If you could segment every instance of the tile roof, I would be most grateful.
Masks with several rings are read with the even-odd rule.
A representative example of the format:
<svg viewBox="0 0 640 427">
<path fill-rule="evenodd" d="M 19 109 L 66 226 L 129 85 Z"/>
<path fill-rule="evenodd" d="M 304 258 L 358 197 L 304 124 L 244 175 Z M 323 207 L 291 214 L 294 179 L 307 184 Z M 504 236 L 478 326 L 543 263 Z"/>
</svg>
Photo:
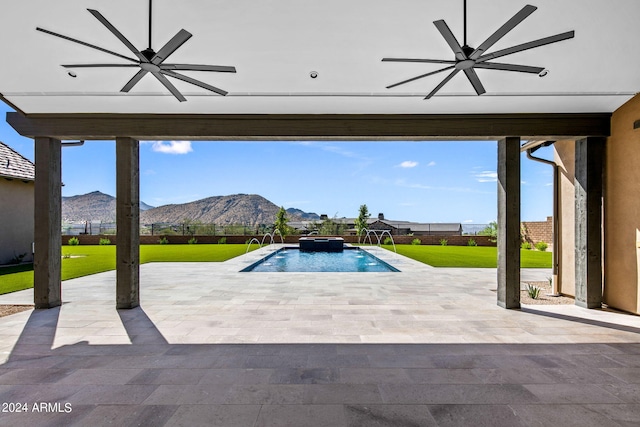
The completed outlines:
<svg viewBox="0 0 640 427">
<path fill-rule="evenodd" d="M 21 155 L 2 142 L 0 142 L 0 177 L 10 178 L 33 181 L 35 180 L 35 164 Z"/>
</svg>

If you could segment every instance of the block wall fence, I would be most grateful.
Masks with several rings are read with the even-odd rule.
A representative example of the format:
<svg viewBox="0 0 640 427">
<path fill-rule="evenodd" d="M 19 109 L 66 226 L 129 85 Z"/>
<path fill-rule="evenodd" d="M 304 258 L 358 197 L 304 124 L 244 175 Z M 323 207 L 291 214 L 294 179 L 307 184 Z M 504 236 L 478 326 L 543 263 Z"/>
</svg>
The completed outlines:
<svg viewBox="0 0 640 427">
<path fill-rule="evenodd" d="M 470 239 L 474 240 L 478 246 L 496 246 L 496 243 L 491 241 L 489 236 L 393 236 L 393 239 L 396 244 L 410 244 L 415 238 L 420 239 L 422 245 L 440 245 L 440 239 L 446 239 L 448 245 L 455 246 L 467 246 Z M 224 237 L 227 244 L 244 244 L 253 238 L 262 241 L 263 235 L 239 235 L 217 236 L 204 235 L 200 236 L 196 235 L 197 244 L 217 244 L 220 239 Z M 159 239 L 164 237 L 168 240 L 169 244 L 187 244 L 193 236 L 171 235 L 162 236 L 156 235 L 140 235 L 140 244 L 159 244 Z M 80 245 L 98 245 L 101 238 L 107 238 L 111 240 L 111 244 L 116 244 L 117 235 L 78 235 L 76 236 L 62 235 L 62 244 L 67 245 L 70 238 L 77 237 Z M 357 243 L 358 239 L 357 236 L 336 236 L 344 238 L 345 243 Z M 299 235 L 294 235 L 285 237 L 285 243 L 298 243 Z M 281 243 L 280 238 L 276 234 L 275 243 Z M 377 239 L 371 235 L 372 242 L 377 245 Z M 266 238 L 265 243 L 270 241 Z"/>
</svg>

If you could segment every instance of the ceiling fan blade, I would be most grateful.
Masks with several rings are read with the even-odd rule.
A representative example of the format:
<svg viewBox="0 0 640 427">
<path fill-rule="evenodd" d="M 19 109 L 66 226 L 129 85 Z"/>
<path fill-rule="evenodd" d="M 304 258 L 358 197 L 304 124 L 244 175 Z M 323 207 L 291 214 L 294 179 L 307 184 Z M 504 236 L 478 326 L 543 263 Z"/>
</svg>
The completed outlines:
<svg viewBox="0 0 640 427">
<path fill-rule="evenodd" d="M 225 72 L 236 73 L 236 68 L 232 66 L 203 65 L 193 64 L 161 64 L 160 67 L 163 70 L 181 70 L 202 71 Z"/>
<path fill-rule="evenodd" d="M 457 61 L 443 60 L 425 59 L 403 58 L 383 58 L 381 62 L 392 62 L 415 63 L 432 63 L 451 64 L 455 64 Z"/>
<path fill-rule="evenodd" d="M 164 70 L 160 72 L 165 75 L 170 76 L 175 78 L 197 86 L 219 94 L 223 96 L 227 96 L 228 92 L 200 81 L 181 74 L 170 71 Z"/>
<path fill-rule="evenodd" d="M 431 72 L 414 77 L 397 83 L 391 85 L 386 87 L 388 89 L 407 83 L 426 77 L 448 70 L 455 68 L 455 66 L 450 66 L 445 68 Z"/>
<path fill-rule="evenodd" d="M 464 70 L 465 73 L 477 94 L 477 95 L 481 95 L 485 93 L 486 93 L 486 91 L 479 78 L 477 74 L 473 68 L 469 68 Z"/>
<path fill-rule="evenodd" d="M 527 73 L 538 74 L 542 72 L 545 68 L 529 66 L 512 64 L 497 63 L 481 62 L 474 65 L 475 68 L 490 69 L 508 71 L 522 72 Z"/>
<path fill-rule="evenodd" d="M 51 35 L 70 41 L 92 48 L 121 58 L 134 62 L 138 63 L 140 61 L 120 54 L 97 46 L 60 34 L 38 27 L 37 26 L 36 30 Z"/>
<path fill-rule="evenodd" d="M 148 62 L 145 56 L 137 49 L 133 45 L 126 37 L 122 34 L 101 14 L 97 10 L 91 9 L 86 9 L 97 19 L 111 32 L 133 53 L 138 57 L 140 61 L 144 62 Z"/>
<path fill-rule="evenodd" d="M 531 14 L 537 10 L 537 7 L 531 5 L 527 5 L 522 9 L 494 33 L 469 55 L 469 59 L 477 59 L 490 48 Z"/>
<path fill-rule="evenodd" d="M 143 77 L 149 72 L 146 70 L 140 69 L 142 70 L 139 70 L 121 90 L 121 92 L 129 92 L 140 80 Z"/>
<path fill-rule="evenodd" d="M 429 99 L 432 97 L 447 83 L 461 70 L 458 69 L 454 69 L 438 86 L 427 95 L 424 99 Z"/>
<path fill-rule="evenodd" d="M 467 59 L 467 55 L 463 52 L 462 48 L 457 40 L 444 20 L 438 20 L 433 23 L 447 42 L 455 54 L 456 60 L 462 60 Z"/>
<path fill-rule="evenodd" d="M 504 56 L 523 51 L 554 43 L 573 38 L 575 35 L 575 31 L 569 31 L 567 32 L 544 38 L 518 45 L 481 56 L 475 61 L 478 63 Z"/>
<path fill-rule="evenodd" d="M 67 68 L 88 68 L 111 67 L 117 67 L 115 68 L 124 67 L 139 67 L 139 64 L 63 64 L 62 67 Z"/>
<path fill-rule="evenodd" d="M 180 102 L 183 102 L 187 100 L 170 81 L 160 72 L 151 72 Z"/>
<path fill-rule="evenodd" d="M 157 52 L 151 60 L 152 63 L 158 65 L 168 58 L 172 53 L 185 43 L 188 39 L 192 37 L 192 34 L 182 28 L 178 33 Z"/>
</svg>

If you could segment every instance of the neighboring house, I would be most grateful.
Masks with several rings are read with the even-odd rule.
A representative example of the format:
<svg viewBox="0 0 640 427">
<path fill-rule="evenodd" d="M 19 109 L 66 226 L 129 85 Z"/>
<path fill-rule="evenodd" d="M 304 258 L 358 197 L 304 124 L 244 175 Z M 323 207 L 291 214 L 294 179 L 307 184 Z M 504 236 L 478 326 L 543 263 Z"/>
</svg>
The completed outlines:
<svg viewBox="0 0 640 427">
<path fill-rule="evenodd" d="M 0 264 L 14 263 L 17 258 L 23 257 L 22 261 L 32 261 L 32 243 L 34 239 L 34 203 L 35 165 L 5 144 L 0 141 Z"/>
<path fill-rule="evenodd" d="M 422 223 L 406 221 L 387 220 L 381 212 L 377 218 L 369 218 L 367 229 L 381 231 L 386 230 L 393 235 L 411 235 L 422 236 L 433 235 L 442 236 L 463 235 L 462 223 Z M 305 221 L 291 221 L 287 224 L 292 227 L 302 234 L 312 232 L 313 225 L 329 218 L 325 215 L 322 215 L 321 220 L 315 222 Z M 345 229 L 344 233 L 350 235 L 356 235 L 355 224 L 356 218 L 331 218 L 331 220 L 344 225 Z"/>
</svg>

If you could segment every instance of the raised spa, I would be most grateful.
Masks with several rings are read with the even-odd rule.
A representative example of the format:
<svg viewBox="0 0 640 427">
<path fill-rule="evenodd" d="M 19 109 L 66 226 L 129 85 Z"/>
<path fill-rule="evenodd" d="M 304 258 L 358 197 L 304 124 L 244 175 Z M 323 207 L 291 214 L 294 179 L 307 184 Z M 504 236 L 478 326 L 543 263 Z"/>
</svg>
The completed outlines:
<svg viewBox="0 0 640 427">
<path fill-rule="evenodd" d="M 343 251 L 337 252 L 324 252 L 320 251 L 310 252 L 291 247 L 281 249 L 273 253 L 244 269 L 240 272 L 396 272 L 400 271 L 364 250 L 357 248 L 345 247 Z"/>
</svg>

